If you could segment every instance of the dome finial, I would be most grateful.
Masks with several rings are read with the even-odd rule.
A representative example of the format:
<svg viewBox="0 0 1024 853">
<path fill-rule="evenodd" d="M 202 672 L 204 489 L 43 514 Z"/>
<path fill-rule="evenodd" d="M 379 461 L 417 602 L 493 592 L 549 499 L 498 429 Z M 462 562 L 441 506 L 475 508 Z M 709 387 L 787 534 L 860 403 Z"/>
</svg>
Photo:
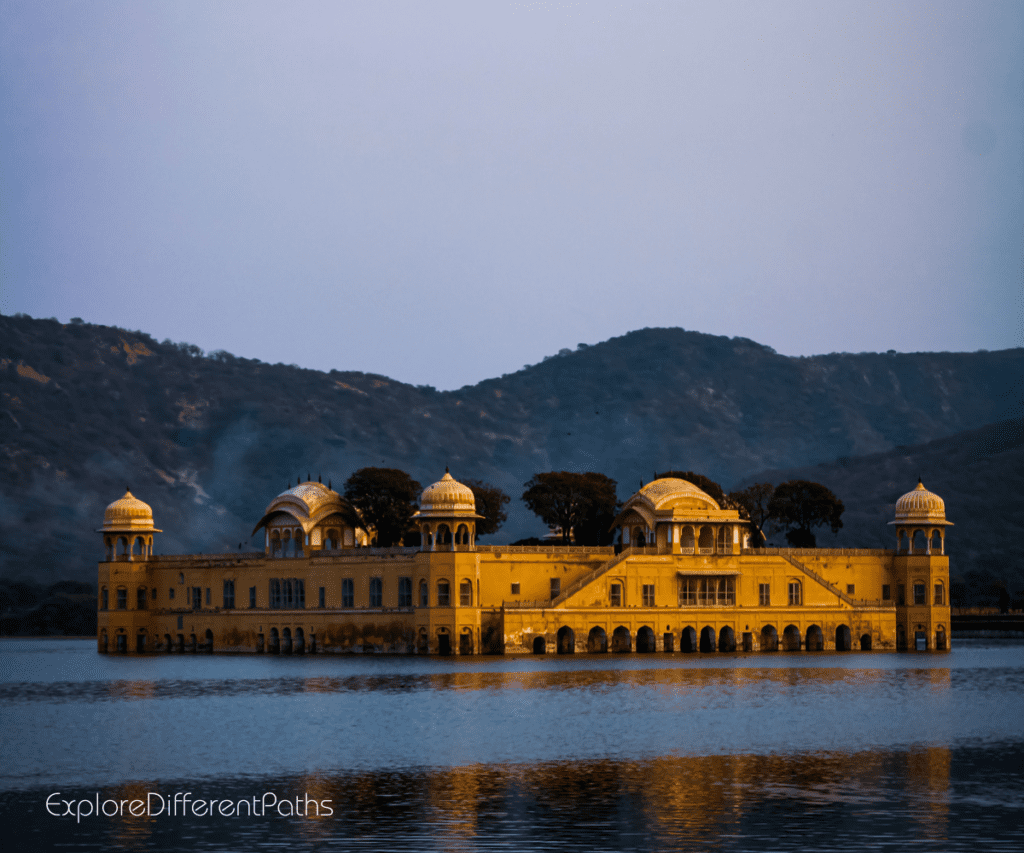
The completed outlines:
<svg viewBox="0 0 1024 853">
<path fill-rule="evenodd" d="M 319 472 L 318 474 L 318 483 L 321 483 L 322 485 L 322 476 Z"/>
<path fill-rule="evenodd" d="M 449 468 L 446 464 L 445 472 L 446 474 L 450 473 Z"/>
</svg>

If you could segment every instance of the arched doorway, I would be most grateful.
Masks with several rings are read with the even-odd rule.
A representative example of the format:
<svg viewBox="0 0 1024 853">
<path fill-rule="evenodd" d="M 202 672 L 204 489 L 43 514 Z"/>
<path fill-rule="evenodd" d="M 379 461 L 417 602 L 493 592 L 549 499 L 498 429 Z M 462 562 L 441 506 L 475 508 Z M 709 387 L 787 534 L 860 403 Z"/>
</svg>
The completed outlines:
<svg viewBox="0 0 1024 853">
<path fill-rule="evenodd" d="M 721 652 L 736 652 L 736 643 L 734 630 L 730 626 L 726 626 L 721 629 L 719 634 L 718 649 Z"/>
<path fill-rule="evenodd" d="M 171 637 L 169 634 L 165 634 L 164 641 L 165 648 L 165 652 L 169 653 L 173 652 L 173 642 Z"/>
<path fill-rule="evenodd" d="M 532 648 L 533 654 L 539 654 L 537 655 L 545 654 L 546 650 L 546 641 L 543 635 L 535 636 L 532 642 Z"/>
<path fill-rule="evenodd" d="M 861 636 L 860 641 L 860 647 L 861 651 L 870 651 L 872 648 L 872 639 L 870 634 L 866 633 Z"/>
<path fill-rule="evenodd" d="M 653 630 L 647 626 L 643 626 L 637 631 L 636 642 L 636 649 L 637 653 L 651 653 L 656 650 L 655 637 Z"/>
<path fill-rule="evenodd" d="M 188 649 L 189 653 L 195 654 L 198 650 L 198 642 L 197 637 L 195 633 L 191 633 L 189 636 Z"/>
<path fill-rule="evenodd" d="M 836 651 L 850 651 L 852 648 L 852 638 L 850 628 L 845 625 L 840 625 L 836 628 L 835 639 L 835 647 Z"/>
<path fill-rule="evenodd" d="M 119 629 L 119 633 L 117 633 L 115 638 L 116 644 L 116 652 L 123 654 L 127 653 L 127 636 L 123 631 L 123 629 Z"/>
<path fill-rule="evenodd" d="M 701 632 L 699 646 L 700 653 L 710 653 L 716 651 L 716 637 L 714 629 L 710 626 L 706 626 Z"/>
<path fill-rule="evenodd" d="M 108 653 L 108 636 L 106 630 L 101 630 L 99 635 L 98 644 L 98 649 L 100 653 Z"/>
<path fill-rule="evenodd" d="M 291 655 L 293 650 L 291 629 L 286 627 L 281 631 L 281 643 L 280 650 L 283 655 Z"/>
<path fill-rule="evenodd" d="M 697 635 L 695 629 L 691 626 L 687 626 L 682 630 L 680 638 L 680 651 L 686 653 L 692 653 L 697 651 L 698 647 Z"/>
<path fill-rule="evenodd" d="M 793 625 L 789 625 L 784 629 L 783 636 L 783 651 L 799 651 L 801 647 L 801 637 L 799 629 Z"/>
<path fill-rule="evenodd" d="M 280 636 L 277 628 L 273 627 L 270 631 L 269 644 L 268 650 L 270 654 L 280 654 Z"/>
<path fill-rule="evenodd" d="M 779 647 L 779 637 L 777 631 L 773 625 L 766 625 L 761 629 L 760 636 L 760 651 L 773 652 L 778 651 Z"/>
<path fill-rule="evenodd" d="M 632 651 L 632 638 L 629 629 L 624 626 L 619 626 L 613 631 L 611 652 L 616 653 L 627 653 Z"/>
<path fill-rule="evenodd" d="M 896 636 L 897 650 L 904 651 L 907 649 L 907 643 L 906 634 L 904 626 L 900 624 L 896 629 Z"/>
<path fill-rule="evenodd" d="M 473 655 L 474 651 L 474 645 L 472 629 L 467 627 L 461 630 L 459 640 L 459 655 Z"/>
<path fill-rule="evenodd" d="M 440 628 L 437 633 L 438 647 L 438 654 L 444 656 L 448 656 L 452 654 L 451 636 L 447 628 Z"/>
<path fill-rule="evenodd" d="M 947 645 L 946 634 L 944 626 L 939 626 L 936 631 L 935 638 L 935 650 L 947 650 Z"/>
<path fill-rule="evenodd" d="M 295 629 L 294 636 L 294 643 L 293 652 L 296 654 L 301 655 L 305 653 L 305 638 L 303 629 L 299 627 Z"/>
<path fill-rule="evenodd" d="M 813 625 L 807 629 L 806 636 L 806 643 L 805 647 L 806 651 L 822 651 L 824 646 L 823 634 L 819 626 Z"/>
<path fill-rule="evenodd" d="M 185 653 L 185 640 L 183 634 L 179 633 L 177 636 L 177 653 Z"/>
<path fill-rule="evenodd" d="M 556 636 L 557 644 L 557 654 L 571 654 L 575 652 L 575 635 L 573 630 L 567 626 L 563 626 L 558 631 Z"/>
<path fill-rule="evenodd" d="M 256 641 L 256 653 L 260 654 L 264 653 L 265 649 L 265 637 L 263 633 L 258 633 Z"/>
<path fill-rule="evenodd" d="M 588 635 L 587 648 L 588 653 L 606 653 L 608 649 L 607 635 L 605 631 L 602 627 L 593 627 Z"/>
<path fill-rule="evenodd" d="M 214 646 L 214 637 L 211 629 L 206 629 L 205 636 L 204 651 L 208 654 L 212 654 Z"/>
</svg>

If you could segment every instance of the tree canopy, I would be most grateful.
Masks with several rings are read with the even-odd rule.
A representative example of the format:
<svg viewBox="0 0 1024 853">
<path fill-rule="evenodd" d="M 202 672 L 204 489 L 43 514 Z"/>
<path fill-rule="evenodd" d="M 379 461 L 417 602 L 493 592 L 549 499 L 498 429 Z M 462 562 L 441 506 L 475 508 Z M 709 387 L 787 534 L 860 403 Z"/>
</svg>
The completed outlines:
<svg viewBox="0 0 1024 853">
<path fill-rule="evenodd" d="M 535 474 L 527 483 L 522 498 L 527 507 L 547 524 L 560 530 L 564 543 L 570 542 L 574 532 L 577 545 L 595 545 L 610 542 L 611 533 L 608 529 L 613 521 L 618 503 L 616 492 L 616 482 L 602 474 L 593 472 L 579 473 L 563 471 Z"/>
<path fill-rule="evenodd" d="M 741 517 L 745 518 L 750 524 L 752 534 L 751 543 L 754 547 L 760 547 L 767 538 L 767 534 L 764 528 L 770 518 L 769 507 L 775 490 L 771 483 L 758 483 L 741 490 L 730 492 L 728 496 L 729 501 L 739 510 Z"/>
<path fill-rule="evenodd" d="M 398 469 L 368 467 L 357 470 L 349 477 L 344 486 L 344 496 L 358 513 L 364 529 L 375 531 L 377 546 L 386 547 L 398 544 L 409 526 L 412 516 L 416 511 L 418 498 L 423 488 L 405 472 Z"/>
<path fill-rule="evenodd" d="M 769 517 L 787 530 L 786 535 L 787 542 L 793 547 L 815 547 L 816 541 L 812 528 L 828 524 L 834 534 L 843 526 L 841 518 L 845 506 L 827 487 L 815 482 L 800 480 L 793 480 L 782 484 L 776 488 L 768 506 Z"/>
<path fill-rule="evenodd" d="M 495 533 L 507 519 L 507 514 L 502 507 L 509 502 L 510 498 L 500 489 L 484 481 L 468 480 L 461 481 L 472 490 L 475 498 L 476 512 L 484 517 L 476 522 L 476 533 L 477 537 Z"/>
</svg>

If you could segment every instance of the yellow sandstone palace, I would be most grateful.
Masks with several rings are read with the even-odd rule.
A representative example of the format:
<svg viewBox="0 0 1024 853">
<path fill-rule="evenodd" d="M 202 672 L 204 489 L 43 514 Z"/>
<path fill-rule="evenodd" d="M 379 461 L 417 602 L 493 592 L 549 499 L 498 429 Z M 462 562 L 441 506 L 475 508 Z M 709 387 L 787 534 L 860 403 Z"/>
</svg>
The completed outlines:
<svg viewBox="0 0 1024 853">
<path fill-rule="evenodd" d="M 943 500 L 920 484 L 896 502 L 896 550 L 746 548 L 746 526 L 735 510 L 722 509 L 708 494 L 682 479 L 656 479 L 627 500 L 615 523 L 621 532 L 621 547 L 477 545 L 475 538 L 476 513 L 473 492 L 447 474 L 423 491 L 416 516 L 423 545 L 413 548 L 369 548 L 365 531 L 345 524 L 341 495 L 319 482 L 304 482 L 275 497 L 255 528 L 266 532 L 264 553 L 158 556 L 153 554 L 155 528 L 151 508 L 129 492 L 107 507 L 102 530 L 107 556 L 99 565 L 98 643 L 100 652 L 245 652 L 287 654 L 363 651 L 430 654 L 530 654 L 620 652 L 948 649 L 949 645 L 948 559 L 945 555 L 946 520 Z"/>
</svg>

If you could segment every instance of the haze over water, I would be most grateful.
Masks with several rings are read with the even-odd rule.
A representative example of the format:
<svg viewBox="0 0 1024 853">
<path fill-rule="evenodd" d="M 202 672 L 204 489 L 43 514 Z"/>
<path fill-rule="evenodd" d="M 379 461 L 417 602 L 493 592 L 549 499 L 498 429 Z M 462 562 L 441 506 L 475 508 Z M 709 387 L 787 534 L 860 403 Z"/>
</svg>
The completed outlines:
<svg viewBox="0 0 1024 853">
<path fill-rule="evenodd" d="M 18 849 L 125 849 L 204 850 L 272 849 L 847 850 L 861 849 L 988 850 L 1024 848 L 1024 641 L 960 641 L 949 654 L 805 653 L 434 659 L 412 657 L 98 656 L 93 641 L 7 640 L 0 647 L 0 821 Z M 46 814 L 45 798 L 58 790 L 62 800 L 123 799 L 191 792 L 192 799 L 310 798 L 331 801 L 332 816 L 173 816 L 57 817 Z"/>
</svg>

